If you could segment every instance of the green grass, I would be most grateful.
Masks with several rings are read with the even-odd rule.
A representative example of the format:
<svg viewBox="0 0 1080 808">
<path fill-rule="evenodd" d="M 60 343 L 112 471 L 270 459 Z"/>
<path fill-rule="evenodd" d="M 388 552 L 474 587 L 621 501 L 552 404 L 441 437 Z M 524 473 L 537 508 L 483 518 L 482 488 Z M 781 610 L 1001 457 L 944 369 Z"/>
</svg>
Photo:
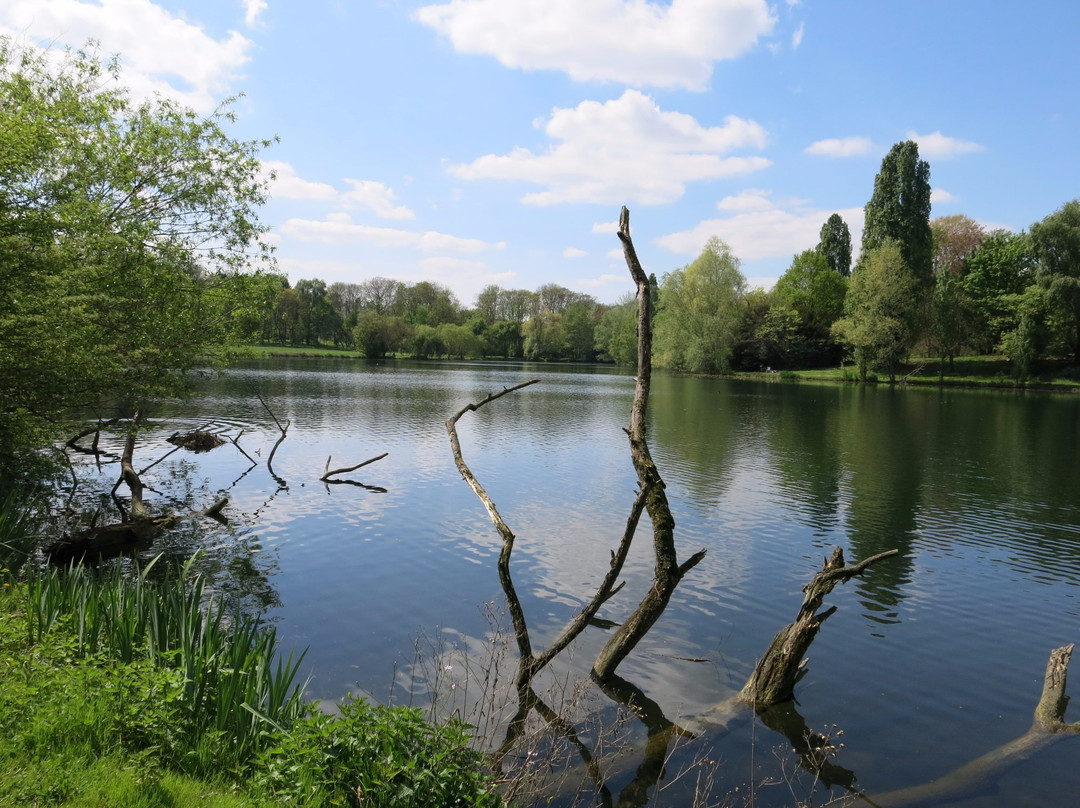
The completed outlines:
<svg viewBox="0 0 1080 808">
<path fill-rule="evenodd" d="M 365 357 L 363 353 L 350 349 L 327 347 L 268 345 L 240 345 L 235 348 L 239 357 L 263 358 L 278 357 L 300 357 L 323 358 L 327 357 L 356 359 Z"/>
<path fill-rule="evenodd" d="M 995 356 L 967 356 L 956 358 L 951 366 L 936 359 L 910 359 L 897 374 L 897 382 L 915 386 L 969 387 L 1015 389 L 1020 388 L 1049 390 L 1063 392 L 1080 392 L 1080 369 L 1060 361 L 1045 361 L 1039 364 L 1029 378 L 1022 383 L 1016 377 L 1008 360 Z M 848 365 L 839 368 L 787 371 L 769 376 L 778 378 L 828 382 L 849 382 L 858 380 L 854 366 Z M 870 381 L 887 382 L 887 378 L 881 374 L 870 374 Z M 765 374 L 742 374 L 749 377 L 759 377 Z"/>
</svg>

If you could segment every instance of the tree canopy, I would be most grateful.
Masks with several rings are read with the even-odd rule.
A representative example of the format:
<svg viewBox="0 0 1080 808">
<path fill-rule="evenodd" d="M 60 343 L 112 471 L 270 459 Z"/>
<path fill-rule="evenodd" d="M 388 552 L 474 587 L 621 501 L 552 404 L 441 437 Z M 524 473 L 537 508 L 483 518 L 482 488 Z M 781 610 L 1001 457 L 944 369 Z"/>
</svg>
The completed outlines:
<svg viewBox="0 0 1080 808">
<path fill-rule="evenodd" d="M 916 289 L 918 282 L 914 274 L 905 264 L 900 244 L 892 240 L 887 240 L 863 257 L 851 278 L 845 303 L 845 316 L 833 325 L 834 334 L 852 348 L 860 376 L 865 380 L 869 370 L 881 370 L 894 378 L 899 365 L 911 346 L 914 333 L 913 325 L 917 303 Z"/>
<path fill-rule="evenodd" d="M 739 268 L 739 262 L 728 245 L 716 237 L 709 239 L 699 257 L 688 266 L 665 275 L 660 286 L 661 307 L 656 317 L 657 348 L 655 353 L 659 365 L 696 372 L 727 372 L 734 349 L 739 317 L 738 305 L 746 292 L 746 280 Z"/>
<path fill-rule="evenodd" d="M 257 153 L 269 143 L 235 141 L 224 130 L 232 118 L 226 107 L 205 118 L 164 98 L 136 104 L 122 87 L 119 65 L 83 51 L 47 54 L 0 39 L 0 346 L 0 465 L 11 467 L 14 456 L 43 439 L 46 426 L 71 407 L 99 405 L 108 399 L 128 401 L 176 388 L 180 373 L 221 358 L 240 324 L 254 322 L 246 310 L 271 296 L 275 279 L 247 271 L 273 266 L 256 212 L 267 192 Z"/>
</svg>

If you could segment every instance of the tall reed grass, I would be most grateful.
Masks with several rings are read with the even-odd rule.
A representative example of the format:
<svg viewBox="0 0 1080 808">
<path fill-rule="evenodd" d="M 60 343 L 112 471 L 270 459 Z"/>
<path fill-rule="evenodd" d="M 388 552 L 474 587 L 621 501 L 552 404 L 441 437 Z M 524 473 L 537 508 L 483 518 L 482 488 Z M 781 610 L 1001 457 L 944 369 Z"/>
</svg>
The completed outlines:
<svg viewBox="0 0 1080 808">
<path fill-rule="evenodd" d="M 106 656 L 124 663 L 143 661 L 178 671 L 183 682 L 178 725 L 186 736 L 177 743 L 181 768 L 194 773 L 219 772 L 223 764 L 239 772 L 260 750 L 270 730 L 285 731 L 308 712 L 297 677 L 304 654 L 279 656 L 275 630 L 239 613 L 227 615 L 216 598 L 207 594 L 204 579 L 190 572 L 190 563 L 163 583 L 148 578 L 153 562 L 132 576 L 119 567 L 98 573 L 79 566 L 33 570 L 23 585 L 28 642 L 35 644 L 60 627 L 75 637 L 75 654 L 82 657 Z"/>
</svg>

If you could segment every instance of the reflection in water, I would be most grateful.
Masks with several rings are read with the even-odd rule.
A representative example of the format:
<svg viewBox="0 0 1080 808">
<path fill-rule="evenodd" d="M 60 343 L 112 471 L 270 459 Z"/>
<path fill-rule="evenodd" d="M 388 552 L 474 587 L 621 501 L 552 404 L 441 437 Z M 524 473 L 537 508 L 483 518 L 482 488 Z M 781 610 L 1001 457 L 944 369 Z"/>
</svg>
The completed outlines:
<svg viewBox="0 0 1080 808">
<path fill-rule="evenodd" d="M 680 548 L 708 548 L 707 558 L 683 580 L 661 622 L 619 670 L 678 724 L 722 701 L 745 681 L 765 644 L 798 606 L 801 588 L 834 545 L 857 559 L 896 546 L 903 555 L 832 598 L 840 607 L 814 646 L 811 671 L 800 684 L 801 711 L 812 728 L 839 723 L 848 742 L 844 762 L 872 794 L 931 779 L 1020 734 L 1031 722 L 1029 693 L 1050 649 L 1075 639 L 1080 611 L 1080 490 L 1075 483 L 1080 397 L 746 382 L 655 376 L 648 437 L 666 479 Z M 605 575 L 636 488 L 624 435 L 634 388 L 629 376 L 546 367 L 425 365 L 276 360 L 251 362 L 226 376 L 204 379 L 194 397 L 158 411 L 160 431 L 139 447 L 150 460 L 170 449 L 163 437 L 213 420 L 241 440 L 257 467 L 229 445 L 199 457 L 178 453 L 146 473 L 151 507 L 204 507 L 222 487 L 230 488 L 229 528 L 199 519 L 168 539 L 178 557 L 202 547 L 214 583 L 276 619 L 284 646 L 311 647 L 312 695 L 331 700 L 358 689 L 384 700 L 393 686 L 395 662 L 411 658 L 418 628 L 452 627 L 465 642 L 482 647 L 489 628 L 476 606 L 499 597 L 499 540 L 453 466 L 442 422 L 462 404 L 536 374 L 542 383 L 463 424 L 461 442 L 516 534 L 514 580 L 537 647 L 549 645 Z M 1057 796 L 1080 788 L 1080 771 L 1049 758 L 1026 762 L 1022 776 L 1000 784 L 999 804 L 1055 804 Z M 318 483 L 327 457 L 360 458 L 390 453 L 359 480 L 387 493 Z M 749 782 L 749 737 L 736 733 L 716 742 L 726 782 Z M 606 634 L 595 627 L 580 636 L 562 674 L 584 678 Z M 273 463 L 290 487 L 280 490 L 263 465 L 280 432 L 254 396 L 257 390 L 291 428 Z M 631 550 L 620 578 L 634 592 L 651 579 L 649 547 Z M 112 488 L 116 467 L 90 465 L 85 495 Z M 618 623 L 625 615 L 613 600 L 596 617 Z"/>
</svg>

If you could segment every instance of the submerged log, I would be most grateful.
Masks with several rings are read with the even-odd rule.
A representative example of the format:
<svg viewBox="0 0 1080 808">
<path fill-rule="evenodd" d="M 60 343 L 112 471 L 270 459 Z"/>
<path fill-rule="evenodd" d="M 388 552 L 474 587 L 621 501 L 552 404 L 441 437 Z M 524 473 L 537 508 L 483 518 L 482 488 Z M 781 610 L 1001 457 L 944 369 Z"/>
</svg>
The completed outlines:
<svg viewBox="0 0 1080 808">
<path fill-rule="evenodd" d="M 121 459 L 121 475 L 113 489 L 113 495 L 122 514 L 121 522 L 101 526 L 93 525 L 87 529 L 66 535 L 43 549 L 44 554 L 51 564 L 63 565 L 84 560 L 97 560 L 148 547 L 160 533 L 182 520 L 199 516 L 207 516 L 221 522 L 227 522 L 221 512 L 229 500 L 224 496 L 205 509 L 187 514 L 153 515 L 144 503 L 143 494 L 145 487 L 138 472 L 134 469 L 134 452 L 139 426 L 142 422 L 142 415 L 137 411 L 129 429 Z M 130 493 L 130 512 L 125 510 L 116 493 L 121 484 L 126 484 Z"/>
<path fill-rule="evenodd" d="M 1068 701 L 1066 690 L 1068 667 L 1075 644 L 1053 649 L 1048 660 L 1041 697 L 1034 711 L 1032 725 L 1025 734 L 985 754 L 954 771 L 931 782 L 895 791 L 863 798 L 868 804 L 882 808 L 915 808 L 936 806 L 988 787 L 994 779 L 1013 766 L 1026 760 L 1056 741 L 1068 735 L 1080 735 L 1080 722 L 1065 723 L 1065 712 Z"/>
<path fill-rule="evenodd" d="M 198 453 L 206 452 L 223 445 L 226 441 L 218 435 L 204 430 L 195 430 L 185 433 L 175 433 L 166 439 L 167 443 Z"/>
</svg>

